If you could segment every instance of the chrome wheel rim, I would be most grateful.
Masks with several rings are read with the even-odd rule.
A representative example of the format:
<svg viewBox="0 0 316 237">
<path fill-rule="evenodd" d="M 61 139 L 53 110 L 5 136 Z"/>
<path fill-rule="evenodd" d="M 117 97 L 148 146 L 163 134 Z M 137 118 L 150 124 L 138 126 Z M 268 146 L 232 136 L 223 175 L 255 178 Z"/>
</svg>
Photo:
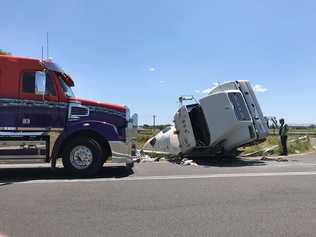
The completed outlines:
<svg viewBox="0 0 316 237">
<path fill-rule="evenodd" d="M 70 153 L 70 161 L 74 168 L 81 170 L 89 167 L 93 161 L 93 154 L 91 150 L 88 147 L 80 145 L 73 148 Z"/>
</svg>

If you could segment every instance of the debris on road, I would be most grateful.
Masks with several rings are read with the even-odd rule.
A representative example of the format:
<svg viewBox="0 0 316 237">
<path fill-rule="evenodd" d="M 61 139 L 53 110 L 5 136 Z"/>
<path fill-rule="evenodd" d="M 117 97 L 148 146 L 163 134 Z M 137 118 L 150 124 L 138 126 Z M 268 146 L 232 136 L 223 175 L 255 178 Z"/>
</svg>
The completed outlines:
<svg viewBox="0 0 316 237">
<path fill-rule="evenodd" d="M 187 166 L 198 166 L 198 165 L 195 161 L 184 158 L 181 162 L 180 165 Z"/>
<path fill-rule="evenodd" d="M 167 156 L 169 157 L 164 156 L 161 154 L 151 153 L 147 153 L 143 151 L 145 150 L 137 150 L 137 157 L 139 158 L 139 162 L 157 162 L 168 161 L 166 160 L 171 161 L 171 159 L 169 159 L 173 156 Z"/>
<path fill-rule="evenodd" d="M 279 147 L 279 145 L 275 145 L 268 147 L 264 147 L 263 149 L 257 150 L 257 151 L 246 154 L 241 155 L 244 157 L 250 157 L 264 155 L 275 149 Z"/>
<path fill-rule="evenodd" d="M 166 158 L 164 157 L 156 157 L 155 159 L 155 163 L 156 162 L 166 161 Z"/>
<path fill-rule="evenodd" d="M 281 157 L 268 157 L 264 156 L 260 159 L 263 161 L 271 161 L 284 162 L 288 162 L 288 159 Z"/>
<path fill-rule="evenodd" d="M 141 163 L 148 162 L 154 162 L 155 160 L 155 159 L 147 155 L 143 156 L 142 156 L 140 160 Z"/>
</svg>

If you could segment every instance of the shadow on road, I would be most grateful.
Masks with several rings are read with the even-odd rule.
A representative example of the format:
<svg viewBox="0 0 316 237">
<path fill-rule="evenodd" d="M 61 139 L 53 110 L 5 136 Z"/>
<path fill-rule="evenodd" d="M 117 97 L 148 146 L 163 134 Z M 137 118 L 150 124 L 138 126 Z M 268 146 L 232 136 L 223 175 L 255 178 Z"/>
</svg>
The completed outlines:
<svg viewBox="0 0 316 237">
<path fill-rule="evenodd" d="M 58 168 L 54 170 L 50 168 L 0 168 L 0 186 L 8 185 L 14 183 L 34 180 L 38 180 L 61 179 L 78 179 L 77 177 L 71 176 L 65 172 L 64 168 Z M 82 178 L 78 178 L 80 179 L 95 178 L 121 178 L 126 177 L 133 174 L 133 170 L 122 167 L 103 167 L 101 171 L 96 175 Z"/>
<path fill-rule="evenodd" d="M 267 164 L 263 161 L 255 159 L 251 160 L 250 159 L 234 158 L 224 158 L 216 159 L 212 158 L 214 159 L 194 159 L 195 162 L 199 165 L 206 167 L 235 167 L 254 166 L 262 166 Z"/>
</svg>

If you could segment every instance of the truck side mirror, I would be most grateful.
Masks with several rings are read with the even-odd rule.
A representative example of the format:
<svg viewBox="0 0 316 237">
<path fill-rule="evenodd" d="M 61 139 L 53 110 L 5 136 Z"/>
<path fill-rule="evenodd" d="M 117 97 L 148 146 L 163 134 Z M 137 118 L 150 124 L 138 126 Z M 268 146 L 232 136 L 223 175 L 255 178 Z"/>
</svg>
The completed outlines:
<svg viewBox="0 0 316 237">
<path fill-rule="evenodd" d="M 45 89 L 46 85 L 46 73 L 42 71 L 36 71 L 35 74 L 35 94 L 38 95 L 45 95 L 46 87 Z"/>
</svg>

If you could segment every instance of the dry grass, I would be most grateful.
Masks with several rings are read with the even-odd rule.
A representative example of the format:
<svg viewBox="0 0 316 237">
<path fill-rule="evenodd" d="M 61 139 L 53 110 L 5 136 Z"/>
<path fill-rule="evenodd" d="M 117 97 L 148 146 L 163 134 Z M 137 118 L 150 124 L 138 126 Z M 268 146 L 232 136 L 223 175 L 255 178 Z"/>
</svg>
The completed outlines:
<svg viewBox="0 0 316 237">
<path fill-rule="evenodd" d="M 271 135 L 272 136 L 268 136 L 265 142 L 255 145 L 246 147 L 244 148 L 240 148 L 243 154 L 247 154 L 256 152 L 260 150 L 274 146 L 278 146 L 276 148 L 268 152 L 266 155 L 279 155 L 281 152 L 281 147 L 279 138 L 280 137 Z M 294 142 L 289 142 L 288 145 L 288 150 L 289 154 L 298 154 L 308 152 L 313 150 L 314 149 L 310 142 L 310 140 L 307 136 L 307 139 L 303 140 L 298 140 Z M 155 130 L 151 129 L 146 129 L 138 132 L 138 148 L 142 148 L 146 141 L 161 131 L 158 129 Z M 298 138 L 298 136 L 289 136 L 289 141 L 293 140 Z"/>
<path fill-rule="evenodd" d="M 142 130 L 138 132 L 137 143 L 138 141 L 137 146 L 137 147 L 141 149 L 147 140 L 154 136 L 161 131 L 157 129 L 153 130 L 154 129 L 144 129 L 146 130 Z"/>
<path fill-rule="evenodd" d="M 267 152 L 265 155 L 277 155 L 281 154 L 281 146 L 280 141 L 278 136 L 268 136 L 268 137 L 265 142 L 262 143 L 257 145 L 246 147 L 241 149 L 243 152 L 243 154 L 250 154 L 256 152 L 260 150 L 263 150 L 270 147 L 276 146 L 278 146 L 273 149 Z M 311 145 L 309 137 L 306 138 L 308 139 L 300 140 L 296 140 L 299 138 L 296 136 L 290 136 L 288 140 L 288 150 L 289 154 L 298 154 L 308 152 L 313 150 L 313 146 Z M 258 153 L 257 155 L 262 155 L 262 153 Z M 291 140 L 295 140 L 294 142 L 290 142 Z"/>
</svg>

